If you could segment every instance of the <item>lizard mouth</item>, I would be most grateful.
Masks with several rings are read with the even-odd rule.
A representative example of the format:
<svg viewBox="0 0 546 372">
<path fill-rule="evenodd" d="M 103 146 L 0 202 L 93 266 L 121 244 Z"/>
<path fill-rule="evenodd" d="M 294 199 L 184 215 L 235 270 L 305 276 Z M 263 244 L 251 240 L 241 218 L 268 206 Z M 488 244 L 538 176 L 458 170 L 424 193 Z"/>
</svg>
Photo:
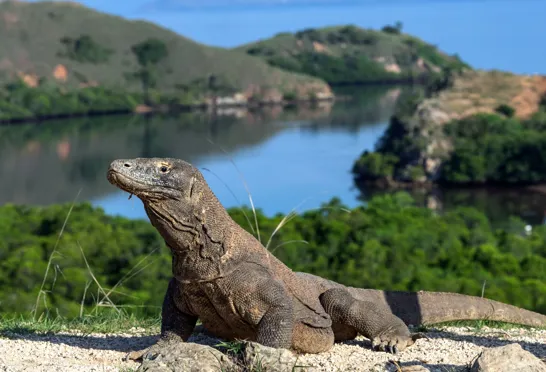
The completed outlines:
<svg viewBox="0 0 546 372">
<path fill-rule="evenodd" d="M 129 193 L 129 198 L 130 200 L 134 194 L 138 196 L 139 192 L 149 188 L 149 186 L 113 169 L 109 169 L 107 174 L 107 178 L 109 182 L 120 189 Z"/>
</svg>

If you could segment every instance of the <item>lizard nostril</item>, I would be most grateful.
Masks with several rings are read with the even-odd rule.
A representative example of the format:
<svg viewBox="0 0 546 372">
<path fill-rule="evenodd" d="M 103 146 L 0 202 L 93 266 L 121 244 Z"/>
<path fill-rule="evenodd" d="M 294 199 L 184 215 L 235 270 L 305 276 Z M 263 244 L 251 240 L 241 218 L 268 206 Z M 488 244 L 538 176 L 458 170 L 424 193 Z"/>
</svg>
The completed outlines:
<svg viewBox="0 0 546 372">
<path fill-rule="evenodd" d="M 130 168 L 131 166 L 131 164 L 129 163 L 124 163 L 124 167 Z"/>
</svg>

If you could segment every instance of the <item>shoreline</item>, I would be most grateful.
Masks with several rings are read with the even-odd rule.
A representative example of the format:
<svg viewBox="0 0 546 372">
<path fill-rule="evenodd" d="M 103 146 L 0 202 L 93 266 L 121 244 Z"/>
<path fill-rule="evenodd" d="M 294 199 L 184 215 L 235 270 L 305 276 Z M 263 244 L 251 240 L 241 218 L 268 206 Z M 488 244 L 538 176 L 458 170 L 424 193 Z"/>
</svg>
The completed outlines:
<svg viewBox="0 0 546 372">
<path fill-rule="evenodd" d="M 341 97 L 329 96 L 330 97 L 319 98 L 276 101 L 248 102 L 225 102 L 213 104 L 203 102 L 203 103 L 183 105 L 162 105 L 150 106 L 143 104 L 137 105 L 133 110 L 129 109 L 103 110 L 74 113 L 53 114 L 22 118 L 0 119 L 0 126 L 7 126 L 34 123 L 39 124 L 49 121 L 76 118 L 121 115 L 134 114 L 141 115 L 145 115 L 161 113 L 179 113 L 215 111 L 217 110 L 237 108 L 250 110 L 254 110 L 269 107 L 281 106 L 285 108 L 295 107 L 307 104 L 318 104 L 324 102 L 344 101 L 350 99 L 350 97 L 340 96 Z"/>
<path fill-rule="evenodd" d="M 381 189 L 388 192 L 407 191 L 426 191 L 431 192 L 439 190 L 481 191 L 486 190 L 491 190 L 505 192 L 527 191 L 546 195 L 546 182 L 534 183 L 518 183 L 514 184 L 494 182 L 478 183 L 450 184 L 433 182 L 429 180 L 412 182 L 382 179 L 378 180 L 363 180 L 353 176 L 354 185 L 360 190 L 363 191 L 372 189 L 373 190 Z"/>
<path fill-rule="evenodd" d="M 489 189 L 501 191 L 512 191 L 527 190 L 539 193 L 546 194 L 546 182 L 544 182 L 533 184 L 519 184 L 497 183 L 488 182 L 484 183 L 449 184 L 437 183 L 429 180 L 420 182 L 419 181 L 411 182 L 382 179 L 376 180 L 364 180 L 354 177 L 354 182 L 357 187 L 361 189 L 368 188 L 380 188 L 390 191 L 415 190 L 432 191 L 436 189 L 451 190 L 484 190 Z"/>
<path fill-rule="evenodd" d="M 292 100 L 282 100 L 254 101 L 251 99 L 246 101 L 226 102 L 223 97 L 216 97 L 223 102 L 209 103 L 211 102 L 205 102 L 190 104 L 179 104 L 175 105 L 161 104 L 154 106 L 149 106 L 140 102 L 134 109 L 94 110 L 77 113 L 67 113 L 5 119 L 0 119 L 0 127 L 5 126 L 34 123 L 39 124 L 45 122 L 55 120 L 62 120 L 74 118 L 95 117 L 102 116 L 136 114 L 142 115 L 160 113 L 180 113 L 214 111 L 221 109 L 232 109 L 237 108 L 251 110 L 258 110 L 265 107 L 276 107 L 281 106 L 284 108 L 296 107 L 307 104 L 316 104 L 327 102 L 347 101 L 353 99 L 348 95 L 335 95 L 307 98 L 300 98 Z M 416 86 L 424 86 L 426 83 L 426 78 L 421 78 L 417 79 L 406 79 L 383 81 L 353 82 L 329 84 L 331 88 L 340 88 L 353 87 L 357 88 L 370 87 L 378 87 L 378 88 L 403 86 L 407 87 Z"/>
</svg>

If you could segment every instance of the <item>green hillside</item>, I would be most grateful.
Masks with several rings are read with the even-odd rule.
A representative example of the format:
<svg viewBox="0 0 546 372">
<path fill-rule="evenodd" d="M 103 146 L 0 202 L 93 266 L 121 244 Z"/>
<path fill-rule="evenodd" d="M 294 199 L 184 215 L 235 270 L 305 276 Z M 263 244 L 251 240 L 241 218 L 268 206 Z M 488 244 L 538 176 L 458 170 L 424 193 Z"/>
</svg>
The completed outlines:
<svg viewBox="0 0 546 372">
<path fill-rule="evenodd" d="M 291 71 L 303 73 L 319 77 L 332 84 L 363 83 L 380 83 L 409 81 L 441 73 L 447 68 L 457 70 L 470 67 L 455 55 L 451 56 L 441 51 L 436 47 L 412 36 L 402 33 L 400 23 L 395 26 L 386 26 L 381 30 L 362 29 L 352 25 L 303 30 L 295 33 L 281 33 L 272 38 L 240 46 L 236 50 L 244 51 L 250 55 L 262 57 L 271 65 Z"/>
<path fill-rule="evenodd" d="M 127 20 L 123 18 L 98 12 L 76 3 L 62 2 L 45 2 L 31 3 L 7 1 L 0 3 L 0 34 L 2 46 L 0 50 L 0 83 L 20 77 L 30 86 L 43 85 L 44 79 L 72 87 L 95 85 L 129 91 L 142 91 L 142 69 L 150 67 L 150 79 L 154 80 L 156 89 L 162 93 L 181 91 L 186 92 L 190 89 L 205 89 L 208 85 L 210 76 L 214 75 L 216 88 L 230 93 L 252 91 L 257 94 L 265 95 L 262 87 L 279 94 L 308 91 L 329 91 L 328 86 L 319 79 L 286 72 L 270 66 L 261 60 L 236 51 L 202 45 L 166 29 L 148 22 Z M 147 45 L 150 58 L 140 63 L 134 52 L 134 46 L 151 40 L 151 44 Z"/>
</svg>

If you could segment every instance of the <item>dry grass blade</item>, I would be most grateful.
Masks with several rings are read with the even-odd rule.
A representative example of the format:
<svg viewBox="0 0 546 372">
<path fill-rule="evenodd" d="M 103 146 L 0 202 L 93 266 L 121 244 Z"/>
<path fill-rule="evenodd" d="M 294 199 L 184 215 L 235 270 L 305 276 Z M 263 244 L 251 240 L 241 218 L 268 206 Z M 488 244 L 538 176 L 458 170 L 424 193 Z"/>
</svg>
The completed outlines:
<svg viewBox="0 0 546 372">
<path fill-rule="evenodd" d="M 57 251 L 57 248 L 59 243 L 75 204 L 82 190 L 81 187 L 71 205 L 58 236 L 52 252 L 50 255 L 46 268 L 39 292 L 38 293 L 34 309 L 33 308 L 32 315 L 34 321 L 38 310 L 39 303 L 41 295 L 46 293 L 44 290 L 46 280 L 49 273 L 50 268 L 52 264 L 53 258 Z M 47 303 L 44 297 L 44 304 L 48 304 Z"/>
<path fill-rule="evenodd" d="M 83 316 L 84 304 L 87 292 L 92 282 L 93 281 L 87 281 L 82 298 L 80 305 L 80 309 L 79 316 L 81 319 Z"/>
<path fill-rule="evenodd" d="M 226 188 L 231 194 L 234 198 L 238 204 L 242 206 L 242 204 L 240 201 L 229 186 L 215 173 L 209 169 L 204 167 L 200 169 L 202 169 L 209 172 L 217 178 Z M 244 210 L 243 208 L 240 208 L 245 218 L 248 223 L 251 230 L 253 234 L 257 234 L 248 216 Z"/>
<path fill-rule="evenodd" d="M 398 372 L 402 372 L 402 370 L 400 366 L 397 361 L 391 360 L 389 360 L 390 363 L 396 366 L 396 371 Z"/>
<path fill-rule="evenodd" d="M 139 266 L 142 262 L 147 261 L 148 258 L 159 249 L 157 248 L 151 252 L 143 258 L 126 273 L 107 293 L 107 297 L 108 296 L 112 293 L 122 293 L 118 291 L 115 291 L 116 288 L 121 285 L 125 281 L 130 279 L 138 274 L 153 263 L 156 260 L 153 260 L 149 262 L 144 266 L 134 273 L 132 273 L 133 270 Z"/>
<path fill-rule="evenodd" d="M 277 226 L 271 235 L 265 247 L 267 250 L 271 242 L 274 235 L 287 223 L 296 216 L 297 216 L 297 214 L 296 210 L 304 204 L 309 200 L 314 197 L 308 197 L 295 206 L 281 221 Z"/>
<path fill-rule="evenodd" d="M 219 149 L 226 154 L 226 155 L 237 171 L 242 181 L 248 196 L 254 216 L 255 223 L 257 236 L 259 242 L 260 241 L 261 243 L 261 240 L 258 222 L 257 216 L 256 212 L 251 193 L 248 186 L 246 181 L 242 173 L 237 166 L 230 155 L 229 154 L 222 146 L 216 144 L 209 138 L 206 139 L 213 145 L 218 146 Z"/>
<path fill-rule="evenodd" d="M 115 309 L 118 313 L 122 313 L 110 299 L 100 284 L 92 271 L 90 266 L 84 253 L 83 249 L 79 243 L 78 241 L 77 244 L 80 250 L 85 263 L 88 270 L 93 280 L 96 284 L 98 288 L 98 291 L 103 293 L 101 294 L 105 295 L 103 300 L 106 299 L 109 303 L 111 307 Z M 102 301 L 101 299 L 100 301 L 98 296 L 97 295 L 97 300 L 95 308 L 96 309 L 99 305 L 103 306 Z"/>
<path fill-rule="evenodd" d="M 274 231 L 270 237 L 268 242 L 265 248 L 268 249 L 269 245 L 271 242 L 274 235 L 284 226 L 299 214 L 293 210 L 290 213 L 285 216 L 277 226 Z M 345 208 L 323 207 L 317 207 L 319 208 L 314 208 L 307 210 L 309 211 L 327 209 L 338 209 L 345 212 L 350 213 L 351 213 L 351 211 Z M 308 242 L 304 241 L 302 242 L 304 242 L 308 244 Z M 280 246 L 278 246 L 274 248 L 276 249 Z M 281 246 L 283 245 L 285 244 L 281 244 Z M 293 242 L 295 241 L 290 241 Z"/>
<path fill-rule="evenodd" d="M 271 253 L 275 252 L 275 250 L 285 245 L 293 243 L 303 243 L 308 245 L 309 243 L 308 241 L 304 240 L 291 240 L 282 243 L 276 246 L 270 251 Z"/>
</svg>

